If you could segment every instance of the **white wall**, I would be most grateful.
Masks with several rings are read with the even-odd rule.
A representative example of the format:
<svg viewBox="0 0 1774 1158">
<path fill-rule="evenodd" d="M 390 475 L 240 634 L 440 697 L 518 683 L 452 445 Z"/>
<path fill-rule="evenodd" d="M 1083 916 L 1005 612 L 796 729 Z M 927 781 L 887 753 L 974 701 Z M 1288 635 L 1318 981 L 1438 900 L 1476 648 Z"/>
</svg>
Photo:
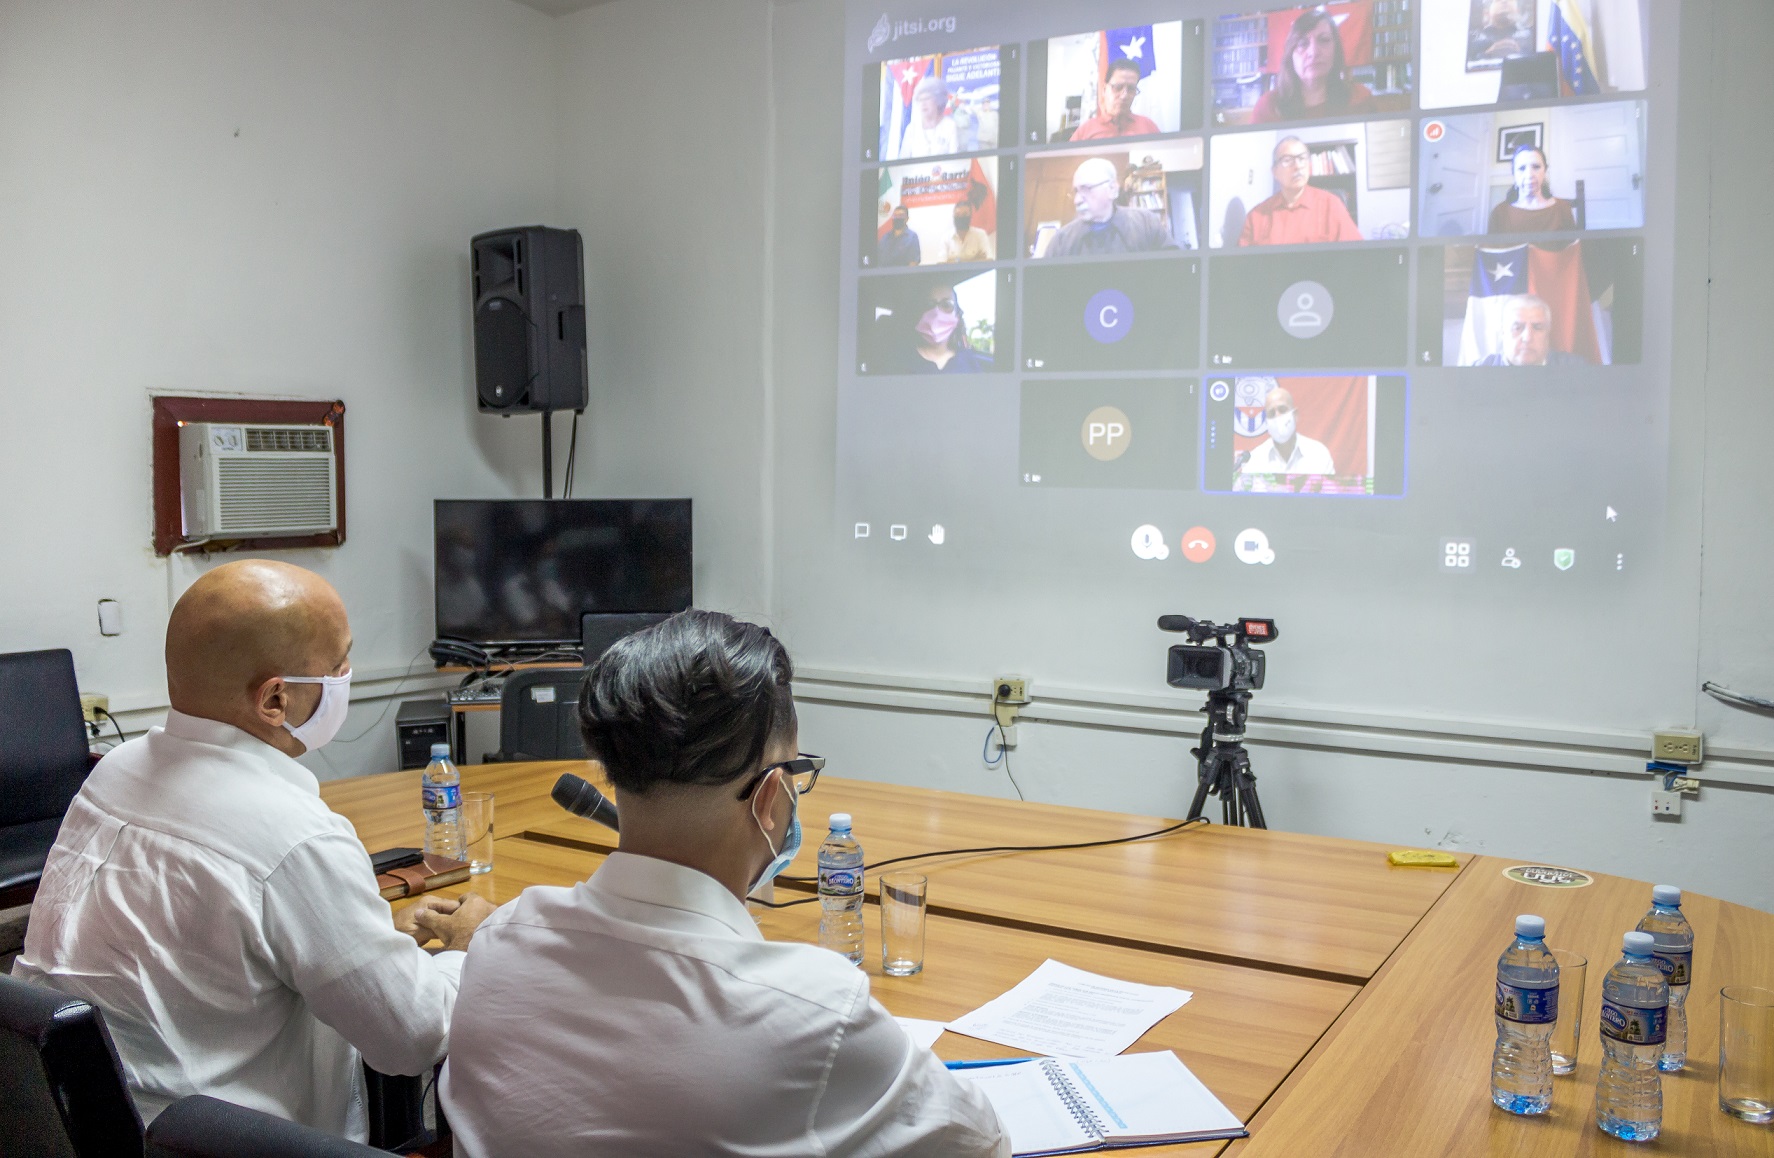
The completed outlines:
<svg viewBox="0 0 1774 1158">
<path fill-rule="evenodd" d="M 71 646 L 83 690 L 107 693 L 132 731 L 158 719 L 166 702 L 160 647 L 169 605 L 213 559 L 157 559 L 150 548 L 149 394 L 226 392 L 345 400 L 349 539 L 341 548 L 283 553 L 329 577 L 352 610 L 359 695 L 385 694 L 432 635 L 430 499 L 540 492 L 536 420 L 481 418 L 472 406 L 466 240 L 477 231 L 554 218 L 552 19 L 501 0 L 11 0 L 0 6 L 0 245 L 9 257 L 0 288 L 0 379 L 10 414 L 0 429 L 0 470 L 9 498 L 0 508 L 0 650 Z M 307 758 L 320 775 L 388 769 L 394 757 L 391 711 L 369 735 Z M 116 639 L 97 635 L 96 600 L 120 599 L 127 631 Z M 388 701 L 368 698 L 355 708 L 344 737 L 371 725 Z"/>
<path fill-rule="evenodd" d="M 8 564 L 0 572 L 0 640 L 7 648 L 74 645 L 84 686 L 148 710 L 163 696 L 157 654 L 166 607 L 202 564 L 156 562 L 148 551 L 147 396 L 150 390 L 233 390 L 347 399 L 352 539 L 341 551 L 296 554 L 337 581 L 356 614 L 359 670 L 397 670 L 430 637 L 428 498 L 538 492 L 534 420 L 478 418 L 470 401 L 464 240 L 478 230 L 539 219 L 586 235 L 593 398 L 580 459 L 580 495 L 688 494 L 697 501 L 698 602 L 774 622 L 809 667 L 802 685 L 804 747 L 833 755 L 835 773 L 1005 793 L 1003 773 L 980 766 L 984 682 L 1026 634 L 1069 639 L 1085 667 L 1087 624 L 1002 621 L 966 677 L 917 669 L 925 625 L 906 624 L 901 678 L 818 670 L 847 658 L 844 621 L 818 615 L 801 564 L 830 554 L 838 283 L 842 8 L 829 0 L 619 0 L 555 21 L 499 0 L 143 0 L 75 5 L 17 0 L 0 10 L 0 232 L 18 271 L 0 290 L 0 381 L 34 406 L 0 431 L 0 462 L 17 500 L 4 506 Z M 1275 826 L 1572 863 L 1774 907 L 1774 858 L 1763 835 L 1774 815 L 1774 722 L 1695 699 L 1693 717 L 1709 734 L 1708 788 L 1680 823 L 1651 823 L 1636 733 L 1499 724 L 1453 736 L 1400 717 L 1317 719 L 1259 699 L 1252 734 L 1263 796 Z M 1773 228 L 1760 204 L 1774 161 L 1741 147 L 1774 108 L 1774 78 L 1754 57 L 1774 36 L 1774 8 L 1754 0 L 1684 4 L 1680 283 L 1710 287 L 1677 303 L 1677 400 L 1706 419 L 1676 425 L 1671 507 L 1705 512 L 1702 600 L 1643 627 L 1646 670 L 1675 667 L 1766 695 L 1774 689 L 1774 603 L 1767 599 L 1769 479 L 1758 432 L 1773 427 L 1774 330 L 1762 318 Z M 1030 797 L 1174 815 L 1187 805 L 1185 714 L 1176 695 L 1097 697 L 1067 690 L 1069 671 L 1044 669 L 1012 764 Z M 386 724 L 361 745 L 326 750 L 342 771 L 386 766 Z M 119 640 L 97 638 L 93 601 L 122 598 L 130 630 Z M 1000 581 L 955 573 L 953 585 Z M 669 69 L 646 46 L 669 46 Z"/>
<path fill-rule="evenodd" d="M 1269 820 L 1277 827 L 1415 846 L 1443 846 L 1673 881 L 1699 891 L 1774 909 L 1774 850 L 1764 836 L 1774 819 L 1774 721 L 1721 708 L 1696 692 L 1687 719 L 1644 719 L 1641 732 L 1496 723 L 1454 735 L 1400 716 L 1318 718 L 1257 698 L 1251 745 Z M 809 611 L 822 597 L 795 576 L 829 554 L 835 397 L 838 200 L 842 26 L 839 7 L 810 0 L 779 0 L 774 9 L 775 59 L 796 61 L 794 74 L 779 72 L 776 210 L 820 243 L 777 247 L 767 289 L 774 297 L 777 436 L 774 615 L 791 648 L 809 664 L 800 683 L 803 748 L 832 756 L 834 770 L 848 775 L 1010 795 L 1004 773 L 982 766 L 986 682 L 1013 659 L 1025 635 L 1085 639 L 1087 623 L 1024 622 L 1000 616 L 983 631 L 1001 641 L 968 675 L 917 669 L 921 624 L 905 625 L 905 645 L 891 674 L 846 671 L 843 624 Z M 1759 432 L 1774 426 L 1774 396 L 1759 385 L 1774 360 L 1772 330 L 1757 321 L 1774 230 L 1755 202 L 1772 175 L 1767 157 L 1739 161 L 1741 146 L 1774 109 L 1774 80 L 1753 62 L 1753 48 L 1774 36 L 1774 8 L 1753 0 L 1684 5 L 1681 129 L 1675 156 L 1684 208 L 1677 282 L 1712 287 L 1708 297 L 1682 294 L 1675 309 L 1677 402 L 1705 408 L 1706 422 L 1678 422 L 1671 451 L 1671 508 L 1704 511 L 1703 598 L 1642 626 L 1645 671 L 1675 669 L 1774 694 L 1774 602 L 1767 598 L 1774 483 L 1760 467 Z M 1032 670 L 1039 720 L 1025 724 L 1011 763 L 1029 797 L 1178 816 L 1190 795 L 1186 730 L 1200 725 L 1174 695 L 1098 697 L 1068 689 L 1076 672 Z M 1710 734 L 1707 788 L 1679 822 L 1652 821 L 1643 769 L 1645 732 L 1697 720 Z M 970 606 L 996 577 L 950 573 L 953 602 Z M 1536 653 L 1499 624 L 1497 662 Z M 1699 528 L 1671 540 L 1684 560 L 1701 552 Z M 1581 682 L 1583 656 L 1539 655 L 1539 662 L 1570 663 Z M 933 622 L 956 612 L 932 598 Z M 1079 586 L 1080 609 L 1092 606 L 1089 586 Z"/>
<path fill-rule="evenodd" d="M 590 497 L 689 496 L 694 502 L 696 604 L 754 618 L 767 614 L 767 448 L 772 432 L 766 395 L 768 303 L 761 291 L 773 239 L 766 213 L 771 138 L 769 9 L 764 0 L 706 3 L 617 1 L 560 18 L 557 29 L 559 200 L 563 224 L 581 229 L 585 241 L 591 396 L 574 493 Z M 785 246 L 835 246 L 835 235 L 815 233 L 801 214 L 779 236 Z"/>
</svg>

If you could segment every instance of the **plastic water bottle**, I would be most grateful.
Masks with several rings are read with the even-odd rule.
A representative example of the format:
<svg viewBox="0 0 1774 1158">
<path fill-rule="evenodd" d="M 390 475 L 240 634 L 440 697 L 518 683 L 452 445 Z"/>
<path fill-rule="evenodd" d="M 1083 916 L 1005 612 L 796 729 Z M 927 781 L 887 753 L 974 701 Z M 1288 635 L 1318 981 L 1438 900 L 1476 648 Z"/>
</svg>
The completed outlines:
<svg viewBox="0 0 1774 1158">
<path fill-rule="evenodd" d="M 1515 938 L 1498 959 L 1495 1014 L 1498 1035 L 1492 1065 L 1492 1101 L 1500 1108 L 1514 1114 L 1530 1115 L 1547 1113 L 1552 1099 L 1553 1073 L 1550 1040 L 1557 1017 L 1559 966 L 1544 944 L 1545 922 L 1541 916 L 1523 914 L 1515 919 Z"/>
<path fill-rule="evenodd" d="M 1680 1071 L 1685 1065 L 1687 1038 L 1685 1005 L 1692 973 L 1693 930 L 1681 911 L 1681 889 L 1675 886 L 1658 885 L 1653 888 L 1653 907 L 1637 925 L 1637 931 L 1651 933 L 1655 942 L 1654 960 L 1664 975 L 1669 991 L 1667 1036 L 1659 1062 L 1659 1069 L 1666 1072 Z"/>
<path fill-rule="evenodd" d="M 818 850 L 818 890 L 821 907 L 819 943 L 860 965 L 863 955 L 864 856 L 862 848 L 851 834 L 852 818 L 848 813 L 833 813 L 829 819 L 830 831 Z"/>
<path fill-rule="evenodd" d="M 422 805 L 426 821 L 424 851 L 458 860 L 465 859 L 465 847 L 460 821 L 461 790 L 459 771 L 449 758 L 450 749 L 448 743 L 438 743 L 431 746 L 431 758 L 422 775 Z"/>
<path fill-rule="evenodd" d="M 1635 931 L 1624 934 L 1623 957 L 1604 978 L 1600 1025 L 1601 1043 L 1604 1051 L 1596 1099 L 1596 1125 L 1608 1134 L 1629 1141 L 1648 1141 L 1659 1136 L 1662 1110 L 1661 1075 L 1657 1066 L 1665 1042 L 1668 1011 L 1668 986 L 1654 956 L 1653 934 Z"/>
</svg>

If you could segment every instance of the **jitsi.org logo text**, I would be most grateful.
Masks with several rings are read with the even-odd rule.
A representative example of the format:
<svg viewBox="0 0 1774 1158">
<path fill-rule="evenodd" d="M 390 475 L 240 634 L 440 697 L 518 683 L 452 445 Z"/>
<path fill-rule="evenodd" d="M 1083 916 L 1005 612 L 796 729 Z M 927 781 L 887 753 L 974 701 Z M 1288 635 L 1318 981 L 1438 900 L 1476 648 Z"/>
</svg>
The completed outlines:
<svg viewBox="0 0 1774 1158">
<path fill-rule="evenodd" d="M 870 32 L 867 44 L 868 51 L 875 51 L 890 41 L 926 33 L 953 33 L 957 27 L 957 18 L 953 15 L 907 20 L 893 20 L 883 13 Z"/>
</svg>

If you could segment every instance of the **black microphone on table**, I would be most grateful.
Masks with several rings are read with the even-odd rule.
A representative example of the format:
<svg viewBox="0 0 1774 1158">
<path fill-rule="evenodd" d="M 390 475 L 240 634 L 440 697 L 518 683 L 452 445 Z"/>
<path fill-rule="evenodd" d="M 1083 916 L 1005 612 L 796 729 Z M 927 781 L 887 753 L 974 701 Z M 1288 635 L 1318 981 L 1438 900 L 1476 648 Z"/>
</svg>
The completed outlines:
<svg viewBox="0 0 1774 1158">
<path fill-rule="evenodd" d="M 576 816 L 591 820 L 619 832 L 617 808 L 599 789 L 581 777 L 568 773 L 559 777 L 551 791 L 551 798 L 563 809 Z"/>
</svg>

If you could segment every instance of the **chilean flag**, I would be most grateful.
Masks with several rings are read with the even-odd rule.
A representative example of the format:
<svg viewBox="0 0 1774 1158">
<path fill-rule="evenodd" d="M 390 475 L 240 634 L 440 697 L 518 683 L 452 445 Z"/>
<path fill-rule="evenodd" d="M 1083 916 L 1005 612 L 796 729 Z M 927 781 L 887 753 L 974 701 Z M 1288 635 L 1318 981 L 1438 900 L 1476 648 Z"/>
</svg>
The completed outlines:
<svg viewBox="0 0 1774 1158">
<path fill-rule="evenodd" d="M 1472 367 L 1488 356 L 1502 352 L 1505 336 L 1504 304 L 1511 295 L 1531 294 L 1547 301 L 1552 313 L 1550 349 L 1574 354 L 1594 364 L 1607 364 L 1611 360 L 1598 335 L 1594 304 L 1589 288 L 1579 240 L 1560 248 L 1528 243 L 1504 249 L 1476 248 L 1457 365 Z"/>
<path fill-rule="evenodd" d="M 1138 68 L 1142 80 L 1154 71 L 1153 28 L 1147 25 L 1103 31 L 1099 44 L 1099 81 L 1105 80 L 1110 63 L 1124 59 L 1132 61 Z"/>
</svg>

